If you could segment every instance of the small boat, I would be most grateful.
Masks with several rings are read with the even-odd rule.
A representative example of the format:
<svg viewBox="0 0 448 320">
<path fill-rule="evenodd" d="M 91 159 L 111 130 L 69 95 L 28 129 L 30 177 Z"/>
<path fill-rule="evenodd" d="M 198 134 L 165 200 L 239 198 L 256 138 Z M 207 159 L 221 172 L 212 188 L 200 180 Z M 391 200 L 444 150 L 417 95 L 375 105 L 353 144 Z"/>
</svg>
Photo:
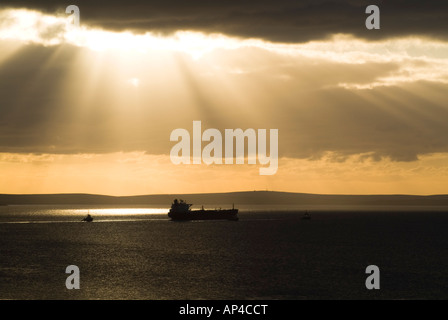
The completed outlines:
<svg viewBox="0 0 448 320">
<path fill-rule="evenodd" d="M 93 221 L 93 217 L 89 214 L 84 218 L 81 220 L 84 222 L 91 222 Z"/>
<path fill-rule="evenodd" d="M 311 218 L 311 216 L 308 212 L 307 210 L 303 216 L 302 215 L 302 220 L 310 220 Z"/>
</svg>

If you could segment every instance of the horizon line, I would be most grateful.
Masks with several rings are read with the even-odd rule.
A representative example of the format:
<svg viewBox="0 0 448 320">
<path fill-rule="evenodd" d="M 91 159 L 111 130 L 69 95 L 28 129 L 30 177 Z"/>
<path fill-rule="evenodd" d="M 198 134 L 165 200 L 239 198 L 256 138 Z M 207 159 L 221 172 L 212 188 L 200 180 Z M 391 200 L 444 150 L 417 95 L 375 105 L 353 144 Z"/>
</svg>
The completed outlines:
<svg viewBox="0 0 448 320">
<path fill-rule="evenodd" d="M 294 194 L 309 195 L 334 196 L 413 196 L 420 197 L 443 196 L 448 196 L 448 193 L 444 194 L 416 194 L 394 193 L 381 193 L 361 194 L 329 193 L 320 193 L 298 192 L 287 191 L 267 190 L 244 190 L 240 191 L 211 192 L 185 193 L 162 193 L 146 194 L 124 195 L 110 195 L 106 194 L 86 193 L 79 192 L 67 193 L 22 193 L 24 194 L 16 193 L 0 193 L 0 196 L 32 196 L 69 195 L 97 196 L 117 198 L 132 197 L 157 196 L 184 195 L 216 195 L 221 194 L 244 193 L 259 192 L 282 193 Z"/>
</svg>

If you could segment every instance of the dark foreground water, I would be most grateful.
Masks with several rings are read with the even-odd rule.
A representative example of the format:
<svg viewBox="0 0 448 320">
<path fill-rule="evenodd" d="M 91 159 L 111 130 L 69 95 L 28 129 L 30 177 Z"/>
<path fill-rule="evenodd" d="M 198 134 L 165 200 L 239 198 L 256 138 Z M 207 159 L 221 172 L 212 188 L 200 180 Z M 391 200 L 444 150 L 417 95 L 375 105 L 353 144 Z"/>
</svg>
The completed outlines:
<svg viewBox="0 0 448 320">
<path fill-rule="evenodd" d="M 246 208 L 240 212 L 240 221 L 173 222 L 168 220 L 164 209 L 63 207 L 37 206 L 0 207 L 0 299 L 292 299 L 448 299 L 448 213 L 444 208 L 428 211 L 406 209 L 402 211 L 383 209 L 372 211 L 337 208 L 313 208 L 311 221 L 300 220 L 304 210 L 284 211 L 278 209 Z M 377 265 L 380 269 L 381 290 L 368 291 L 365 286 L 367 265 Z M 68 290 L 64 284 L 68 275 L 64 271 L 69 264 L 80 268 L 81 290 Z M 97 219 L 92 223 L 82 223 L 78 221 L 89 211 Z"/>
</svg>

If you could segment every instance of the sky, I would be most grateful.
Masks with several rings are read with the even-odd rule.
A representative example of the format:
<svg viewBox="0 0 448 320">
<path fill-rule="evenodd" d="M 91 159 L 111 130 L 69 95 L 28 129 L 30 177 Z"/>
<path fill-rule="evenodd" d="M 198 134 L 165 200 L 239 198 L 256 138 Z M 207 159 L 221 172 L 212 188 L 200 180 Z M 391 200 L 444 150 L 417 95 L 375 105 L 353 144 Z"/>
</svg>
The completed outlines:
<svg viewBox="0 0 448 320">
<path fill-rule="evenodd" d="M 181 0 L 114 1 L 88 1 L 70 3 L 59 1 L 1 1 L 0 9 L 0 193 L 24 194 L 35 193 L 87 193 L 121 195 L 219 192 L 258 190 L 337 194 L 448 194 L 448 3 L 444 1 L 336 1 L 248 0 L 230 1 Z M 176 143 L 169 138 L 173 130 L 182 128 L 193 134 L 193 121 L 201 121 L 203 130 L 216 129 L 224 135 L 226 129 L 278 130 L 278 168 L 275 174 L 260 175 L 261 164 L 174 164 L 169 154 Z M 374 4 L 380 9 L 380 29 L 366 29 L 366 6 Z M 73 25 L 73 16 L 65 13 L 66 7 L 75 4 L 80 10 L 79 26 Z"/>
</svg>

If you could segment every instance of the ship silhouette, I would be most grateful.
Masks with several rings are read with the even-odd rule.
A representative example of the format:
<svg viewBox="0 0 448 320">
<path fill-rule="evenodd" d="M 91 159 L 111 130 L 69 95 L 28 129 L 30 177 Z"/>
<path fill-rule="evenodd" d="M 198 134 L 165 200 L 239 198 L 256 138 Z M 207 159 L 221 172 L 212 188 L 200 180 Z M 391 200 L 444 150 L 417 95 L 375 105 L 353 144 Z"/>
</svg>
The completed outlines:
<svg viewBox="0 0 448 320">
<path fill-rule="evenodd" d="M 168 215 L 172 220 L 184 221 L 193 220 L 227 220 L 238 221 L 238 209 L 235 209 L 234 206 L 230 209 L 223 209 L 205 210 L 202 206 L 202 209 L 196 210 L 192 210 L 189 208 L 193 205 L 187 203 L 183 200 L 179 200 L 175 199 L 172 204 L 170 209 Z"/>
</svg>

